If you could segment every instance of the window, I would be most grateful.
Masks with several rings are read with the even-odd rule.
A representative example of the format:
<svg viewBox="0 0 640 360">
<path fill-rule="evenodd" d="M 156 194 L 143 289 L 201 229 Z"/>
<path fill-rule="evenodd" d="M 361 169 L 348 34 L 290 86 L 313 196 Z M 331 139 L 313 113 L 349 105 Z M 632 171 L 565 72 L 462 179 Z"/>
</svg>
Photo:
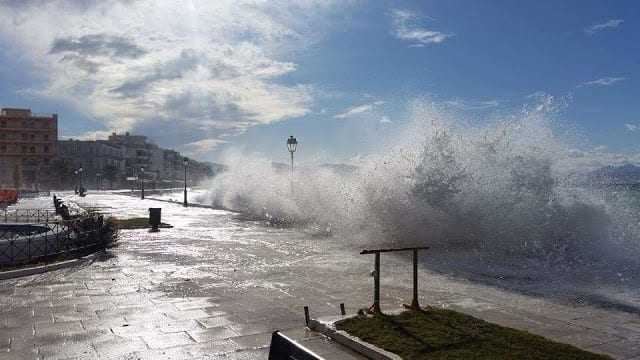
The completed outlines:
<svg viewBox="0 0 640 360">
<path fill-rule="evenodd" d="M 0 122 L 0 127 L 5 128 L 7 127 L 7 122 L 4 120 Z"/>
<path fill-rule="evenodd" d="M 27 140 L 27 134 L 23 133 L 22 136 L 22 140 Z"/>
<path fill-rule="evenodd" d="M 22 153 L 26 153 L 27 151 L 27 147 L 26 146 L 22 146 Z"/>
<path fill-rule="evenodd" d="M 33 134 L 31 134 L 30 137 L 31 140 L 35 140 L 35 135 Z"/>
<path fill-rule="evenodd" d="M 1 147 L 0 145 L 0 151 L 1 153 L 5 153 L 7 150 L 7 149 L 6 145 L 2 145 Z"/>
<path fill-rule="evenodd" d="M 49 140 L 49 135 L 47 134 L 44 135 L 44 140 L 47 141 Z"/>
<path fill-rule="evenodd" d="M 49 153 L 49 146 L 44 146 L 44 151 L 45 153 Z"/>
<path fill-rule="evenodd" d="M 30 149 L 30 153 L 35 153 L 36 151 L 35 146 L 31 146 Z"/>
<path fill-rule="evenodd" d="M 6 139 L 6 135 L 7 134 L 3 133 L 1 134 L 0 135 L 0 139 L 5 140 Z"/>
</svg>

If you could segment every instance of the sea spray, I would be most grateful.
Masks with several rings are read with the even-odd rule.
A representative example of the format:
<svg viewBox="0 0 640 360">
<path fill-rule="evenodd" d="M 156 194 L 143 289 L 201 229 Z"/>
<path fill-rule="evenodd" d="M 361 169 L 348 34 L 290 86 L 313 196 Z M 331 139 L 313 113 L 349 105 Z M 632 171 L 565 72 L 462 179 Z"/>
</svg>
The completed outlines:
<svg viewBox="0 0 640 360">
<path fill-rule="evenodd" d="M 209 185 L 208 202 L 271 219 L 286 219 L 290 222 L 319 225 L 348 240 L 385 244 L 429 245 L 436 249 L 473 251 L 481 256 L 489 255 L 506 263 L 526 259 L 541 263 L 577 263 L 608 259 L 631 258 L 637 254 L 637 219 L 634 212 L 617 203 L 607 202 L 595 192 L 576 183 L 571 147 L 555 134 L 545 105 L 522 111 L 484 126 L 473 126 L 457 121 L 455 117 L 430 105 L 414 108 L 413 119 L 398 137 L 401 141 L 386 138 L 384 147 L 342 172 L 327 166 L 297 166 L 291 185 L 288 168 L 274 166 L 266 158 L 231 151 L 224 158 L 229 170 L 217 176 Z"/>
</svg>

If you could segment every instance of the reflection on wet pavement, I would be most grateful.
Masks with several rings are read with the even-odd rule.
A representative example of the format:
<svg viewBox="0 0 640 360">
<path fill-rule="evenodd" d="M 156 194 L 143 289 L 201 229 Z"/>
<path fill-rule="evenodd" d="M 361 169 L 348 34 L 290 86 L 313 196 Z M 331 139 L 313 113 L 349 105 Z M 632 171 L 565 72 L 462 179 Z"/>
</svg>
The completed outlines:
<svg viewBox="0 0 640 360">
<path fill-rule="evenodd" d="M 340 303 L 346 303 L 348 313 L 369 305 L 372 288 L 370 270 L 372 259 L 358 254 L 360 248 L 351 246 L 338 236 L 314 237 L 294 230 L 265 227 L 262 223 L 238 220 L 232 212 L 200 208 L 184 208 L 180 205 L 138 199 L 123 195 L 100 193 L 77 199 L 83 205 L 96 206 L 120 218 L 147 216 L 149 207 L 162 207 L 162 219 L 175 227 L 152 233 L 142 230 L 122 230 L 118 247 L 109 251 L 109 256 L 78 267 L 17 279 L 0 281 L 0 359 L 59 359 L 72 358 L 95 359 L 186 359 L 205 358 L 250 359 L 266 358 L 271 330 L 280 329 L 329 359 L 355 359 L 360 358 L 319 336 L 304 330 L 303 306 L 309 305 L 313 316 L 338 315 Z M 572 307 L 429 273 L 421 272 L 421 303 L 454 308 L 495 322 L 520 328 L 598 351 L 605 351 L 617 356 L 639 356 L 640 320 L 627 314 L 586 307 Z M 382 270 L 382 308 L 397 308 L 410 297 L 410 263 L 401 257 L 385 257 Z"/>
</svg>

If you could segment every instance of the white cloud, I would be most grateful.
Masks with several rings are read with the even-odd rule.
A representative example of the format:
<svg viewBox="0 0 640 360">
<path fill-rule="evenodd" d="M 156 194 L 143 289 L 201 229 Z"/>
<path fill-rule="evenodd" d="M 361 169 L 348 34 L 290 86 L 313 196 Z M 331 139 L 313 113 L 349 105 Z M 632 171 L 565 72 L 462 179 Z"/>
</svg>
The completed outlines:
<svg viewBox="0 0 640 360">
<path fill-rule="evenodd" d="M 382 116 L 382 119 L 381 117 L 380 123 L 386 124 L 391 123 L 392 123 L 392 120 L 387 116 Z"/>
<path fill-rule="evenodd" d="M 392 32 L 398 39 L 409 42 L 411 47 L 421 47 L 429 44 L 440 43 L 453 36 L 453 34 L 448 34 L 433 30 L 428 29 L 419 25 L 420 21 L 420 17 L 415 13 L 407 10 L 399 9 L 394 9 L 391 11 L 392 27 Z"/>
<path fill-rule="evenodd" d="M 624 77 L 605 77 L 598 79 L 594 80 L 585 82 L 579 85 L 580 87 L 591 86 L 610 86 L 616 83 L 626 80 L 626 78 Z"/>
<path fill-rule="evenodd" d="M 364 113 L 368 112 L 379 106 L 384 104 L 384 101 L 375 101 L 375 102 L 367 104 L 351 107 L 338 114 L 333 117 L 337 119 L 342 119 Z"/>
<path fill-rule="evenodd" d="M 181 149 L 186 155 L 194 157 L 199 157 L 205 155 L 205 154 L 214 150 L 221 145 L 228 143 L 227 141 L 219 139 L 205 139 L 186 144 L 181 147 Z"/>
<path fill-rule="evenodd" d="M 626 122 L 625 126 L 628 131 L 633 132 L 640 130 L 640 125 L 627 123 Z"/>
<path fill-rule="evenodd" d="M 105 140 L 113 133 L 110 131 L 103 131 L 99 130 L 97 131 L 91 131 L 75 136 L 69 136 L 63 135 L 59 137 L 63 139 L 88 140 L 94 141 L 97 140 Z"/>
<path fill-rule="evenodd" d="M 601 31 L 606 30 L 615 29 L 619 27 L 624 21 L 625 20 L 619 19 L 610 19 L 608 21 L 590 26 L 584 30 L 589 34 L 594 34 Z"/>
<path fill-rule="evenodd" d="M 165 133 L 179 129 L 184 138 L 207 139 L 238 134 L 255 125 L 272 123 L 308 114 L 314 101 L 314 87 L 308 84 L 285 85 L 277 81 L 278 77 L 296 71 L 298 65 L 290 60 L 290 51 L 299 50 L 317 41 L 329 24 L 328 15 L 344 3 L 331 0 L 275 1 L 233 0 L 163 0 L 83 0 L 27 0 L 0 2 L 0 39 L 13 53 L 18 54 L 38 77 L 44 79 L 40 86 L 23 92 L 72 105 L 81 113 L 101 122 L 107 130 L 138 131 L 152 129 Z M 182 139 L 167 136 L 176 146 Z"/>
</svg>

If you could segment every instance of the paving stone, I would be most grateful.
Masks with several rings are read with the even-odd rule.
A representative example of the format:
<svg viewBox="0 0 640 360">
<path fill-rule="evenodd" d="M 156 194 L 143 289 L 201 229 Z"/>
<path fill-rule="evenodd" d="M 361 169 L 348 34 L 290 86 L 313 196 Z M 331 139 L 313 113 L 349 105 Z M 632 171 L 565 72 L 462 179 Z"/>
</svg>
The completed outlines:
<svg viewBox="0 0 640 360">
<path fill-rule="evenodd" d="M 130 359 L 141 360 L 189 360 L 194 359 L 188 351 L 187 349 L 180 347 L 179 348 L 161 349 L 153 349 L 141 351 L 137 351 L 129 356 Z"/>
<path fill-rule="evenodd" d="M 88 330 L 93 329 L 109 329 L 113 327 L 117 327 L 122 326 L 129 323 L 122 317 L 113 317 L 115 318 L 106 319 L 92 320 L 94 319 L 86 320 L 87 319 L 81 320 L 83 327 Z"/>
<path fill-rule="evenodd" d="M 51 334 L 55 335 L 60 334 L 71 334 L 84 331 L 84 329 L 80 321 L 72 321 L 70 322 L 63 322 L 47 324 L 36 324 L 35 328 L 35 332 L 36 336 L 42 336 Z"/>
<path fill-rule="evenodd" d="M 167 316 L 173 319 L 178 320 L 201 319 L 207 318 L 211 316 L 206 312 L 201 309 L 196 309 L 194 310 L 190 310 L 170 312 L 166 313 Z"/>
<path fill-rule="evenodd" d="M 197 319 L 197 320 L 203 327 L 208 328 L 219 327 L 231 324 L 232 322 L 224 316 L 218 316 L 214 317 L 208 317 Z"/>
<path fill-rule="evenodd" d="M 265 348 L 260 349 L 250 350 L 243 350 L 236 352 L 228 354 L 224 359 L 233 360 L 267 360 L 269 353 L 269 349 Z"/>
<path fill-rule="evenodd" d="M 270 333 L 278 329 L 267 324 L 261 323 L 232 323 L 228 326 L 236 332 L 241 335 L 250 335 L 264 333 Z"/>
<path fill-rule="evenodd" d="M 162 349 L 171 347 L 175 346 L 186 345 L 194 343 L 194 341 L 187 333 L 183 332 L 176 333 L 160 334 L 148 335 L 142 336 L 143 339 L 151 349 Z"/>
<path fill-rule="evenodd" d="M 263 348 L 261 347 L 269 346 L 271 339 L 272 334 L 270 333 L 260 333 L 235 337 L 230 339 L 240 347 L 238 348 L 246 349 Z"/>
<path fill-rule="evenodd" d="M 144 336 L 152 336 L 158 333 L 151 324 L 139 324 L 133 325 L 129 324 L 125 324 L 117 327 L 112 327 L 111 330 L 115 335 L 125 338 L 134 338 Z"/>
<path fill-rule="evenodd" d="M 162 332 L 166 333 L 186 331 L 198 331 L 203 329 L 202 325 L 195 320 L 181 320 L 179 321 L 170 321 L 162 325 L 159 329 Z"/>
<path fill-rule="evenodd" d="M 27 349 L 13 350 L 6 352 L 0 352 L 0 360 L 33 360 L 37 359 L 37 348 L 33 348 L 31 349 Z"/>
<path fill-rule="evenodd" d="M 215 327 L 204 330 L 196 331 L 188 331 L 188 333 L 195 341 L 200 343 L 209 341 L 213 340 L 217 340 L 236 337 L 240 335 L 228 328 L 224 327 Z"/>
<path fill-rule="evenodd" d="M 83 342 L 83 343 L 67 342 L 63 344 L 59 344 L 45 345 L 38 348 L 38 356 L 44 360 L 65 359 L 72 358 L 80 360 L 89 359 L 98 359 L 98 355 L 90 343 Z"/>
<path fill-rule="evenodd" d="M 141 338 L 130 338 L 124 339 L 120 337 L 114 336 L 112 338 L 100 341 L 93 341 L 93 345 L 101 359 L 126 359 L 128 358 L 135 359 L 134 354 L 141 351 L 143 352 L 149 349 Z"/>
<path fill-rule="evenodd" d="M 189 354 L 195 358 L 210 357 L 222 355 L 227 355 L 232 354 L 241 349 L 236 343 L 229 339 L 224 340 L 218 340 L 206 342 L 188 346 L 185 347 Z"/>
<path fill-rule="evenodd" d="M 217 305 L 213 302 L 213 298 L 206 297 L 204 298 L 197 298 L 193 300 L 181 302 L 175 302 L 174 305 L 177 309 L 182 311 L 185 310 L 201 309 L 204 308 L 213 307 Z"/>
</svg>

